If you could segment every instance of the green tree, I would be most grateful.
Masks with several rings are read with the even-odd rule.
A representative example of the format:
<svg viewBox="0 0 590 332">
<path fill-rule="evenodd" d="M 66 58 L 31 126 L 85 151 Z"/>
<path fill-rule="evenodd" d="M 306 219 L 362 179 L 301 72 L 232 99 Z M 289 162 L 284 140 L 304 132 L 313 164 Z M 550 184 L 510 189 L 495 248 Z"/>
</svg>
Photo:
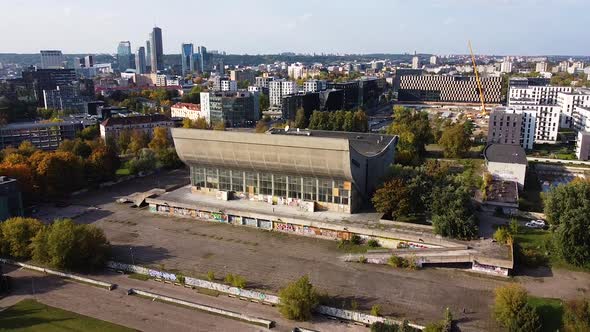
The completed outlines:
<svg viewBox="0 0 590 332">
<path fill-rule="evenodd" d="M 261 113 L 264 112 L 268 111 L 268 110 L 270 106 L 269 96 L 263 93 L 262 92 L 259 96 L 259 108 Z"/>
<path fill-rule="evenodd" d="M 119 150 L 120 153 L 124 153 L 128 150 L 130 142 L 131 142 L 131 132 L 128 130 L 122 130 L 117 138 L 117 146 Z"/>
<path fill-rule="evenodd" d="M 174 147 L 172 147 L 162 150 L 157 153 L 157 160 L 160 166 L 167 169 L 172 169 L 180 167 L 183 165 L 182 161 L 180 160 Z"/>
<path fill-rule="evenodd" d="M 402 164 L 417 164 L 425 154 L 426 150 L 425 146 L 432 141 L 432 135 L 427 112 L 415 111 L 405 107 L 397 106 L 394 108 L 393 123 L 387 128 L 387 135 L 399 135 L 399 141 L 396 147 L 397 151 L 396 160 Z"/>
<path fill-rule="evenodd" d="M 510 231 L 505 227 L 500 227 L 494 232 L 493 236 L 494 240 L 500 243 L 507 244 L 512 243 L 513 240 Z"/>
<path fill-rule="evenodd" d="M 527 291 L 521 286 L 517 284 L 511 284 L 506 286 L 500 287 L 495 290 L 495 298 L 493 308 L 493 315 L 499 325 L 505 328 L 509 331 L 520 332 L 535 332 L 540 331 L 540 319 L 534 308 L 527 303 L 528 299 Z"/>
<path fill-rule="evenodd" d="M 299 108 L 296 113 L 295 122 L 294 126 L 297 128 L 304 129 L 308 127 L 307 118 L 305 112 L 303 108 Z"/>
<path fill-rule="evenodd" d="M 372 199 L 373 205 L 378 212 L 385 214 L 395 220 L 400 217 L 408 215 L 411 210 L 411 204 L 410 195 L 407 187 L 403 180 L 397 178 L 390 181 L 385 182 L 383 186 L 377 189 Z"/>
<path fill-rule="evenodd" d="M 547 193 L 543 196 L 544 206 L 544 212 L 549 223 L 555 226 L 560 224 L 562 215 L 569 211 L 587 206 L 590 201 L 590 182 L 582 180 L 575 180 L 566 185 L 562 185 L 554 187 Z"/>
<path fill-rule="evenodd" d="M 113 149 L 103 145 L 101 145 L 94 149 L 89 157 L 86 161 L 87 171 L 87 176 L 90 181 L 97 183 L 104 181 L 107 181 L 113 178 L 121 163 L 118 154 Z"/>
<path fill-rule="evenodd" d="M 43 226 L 39 220 L 31 218 L 16 217 L 14 218 L 10 218 L 0 224 L 0 231 L 2 234 L 2 243 L 0 243 L 0 254 L 8 255 L 16 259 L 28 259 L 32 257 L 31 243 L 39 231 Z"/>
<path fill-rule="evenodd" d="M 76 139 L 72 148 L 71 152 L 75 155 L 80 157 L 84 159 L 88 158 L 92 152 L 92 148 L 84 141 L 80 139 Z"/>
<path fill-rule="evenodd" d="M 30 141 L 23 141 L 19 146 L 17 150 L 18 153 L 23 156 L 28 157 L 29 157 L 38 150 Z"/>
<path fill-rule="evenodd" d="M 93 125 L 85 128 L 78 134 L 78 137 L 84 140 L 93 140 L 99 137 L 100 133 L 99 126 L 97 125 Z"/>
<path fill-rule="evenodd" d="M 352 132 L 354 129 L 354 116 L 353 112 L 349 111 L 346 111 L 344 114 L 344 120 L 342 126 L 342 130 L 348 132 Z"/>
<path fill-rule="evenodd" d="M 319 298 L 315 289 L 309 280 L 308 276 L 304 276 L 294 282 L 289 283 L 285 288 L 281 289 L 279 293 L 280 301 L 280 305 L 279 310 L 284 317 L 291 320 L 303 321 L 311 319 L 312 312 L 319 302 Z"/>
<path fill-rule="evenodd" d="M 435 233 L 447 237 L 463 239 L 470 239 L 477 236 L 477 219 L 473 213 L 471 205 L 471 199 L 468 191 L 462 187 L 446 186 L 448 187 L 438 187 L 433 190 L 432 195 L 432 202 L 430 208 L 432 216 L 432 221 Z"/>
<path fill-rule="evenodd" d="M 466 127 L 466 122 L 463 123 L 457 122 L 444 130 L 438 142 L 443 148 L 445 157 L 450 158 L 461 158 L 467 155 L 472 144 L 471 139 L 472 129 Z"/>
<path fill-rule="evenodd" d="M 583 266 L 590 267 L 590 206 L 568 210 L 561 216 L 559 225 L 556 230 L 554 239 L 558 253 L 565 261 L 576 266 Z"/>
<path fill-rule="evenodd" d="M 361 110 L 359 110 L 353 113 L 353 131 L 356 132 L 367 132 L 368 130 L 368 118 L 365 112 Z"/>
</svg>

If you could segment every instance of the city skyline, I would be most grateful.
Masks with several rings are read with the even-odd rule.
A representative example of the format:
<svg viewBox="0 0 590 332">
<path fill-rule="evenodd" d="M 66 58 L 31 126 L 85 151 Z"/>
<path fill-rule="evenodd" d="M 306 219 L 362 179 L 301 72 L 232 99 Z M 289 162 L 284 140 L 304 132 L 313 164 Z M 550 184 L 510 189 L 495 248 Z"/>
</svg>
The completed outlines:
<svg viewBox="0 0 590 332">
<path fill-rule="evenodd" d="M 117 44 L 120 40 L 130 40 L 133 48 L 144 45 L 146 36 L 155 25 L 161 28 L 165 54 L 180 54 L 181 44 L 185 42 L 238 54 L 272 54 L 284 52 L 309 53 L 406 53 L 467 54 L 467 40 L 471 39 L 477 54 L 516 55 L 588 55 L 590 47 L 583 43 L 571 43 L 585 37 L 581 23 L 590 4 L 577 0 L 551 0 L 531 1 L 489 0 L 473 3 L 463 0 L 440 0 L 429 3 L 412 3 L 379 0 L 371 1 L 360 11 L 353 2 L 315 3 L 306 0 L 293 4 L 279 4 L 266 0 L 259 0 L 246 6 L 234 0 L 226 3 L 222 12 L 214 3 L 189 3 L 172 1 L 154 15 L 151 9 L 158 5 L 153 1 L 145 1 L 142 6 L 108 0 L 93 4 L 83 4 L 69 0 L 59 0 L 51 5 L 36 0 L 28 2 L 16 1 L 3 5 L 6 12 L 12 13 L 0 23 L 0 28 L 20 33 L 5 36 L 0 53 L 36 53 L 42 49 L 60 49 L 67 53 L 115 53 Z M 229 23 L 225 29 L 206 29 L 223 21 Z M 125 15 L 130 12 L 136 13 L 134 20 L 124 20 Z M 39 18 L 33 21 L 22 19 L 31 15 Z M 184 22 L 190 22 L 194 28 L 187 28 Z M 118 8 L 106 13 L 103 8 Z M 237 25 L 230 22 L 249 22 Z M 202 13 L 195 18 L 194 12 Z M 38 34 L 41 27 L 45 33 Z M 182 6 L 182 11 L 173 10 Z"/>
</svg>

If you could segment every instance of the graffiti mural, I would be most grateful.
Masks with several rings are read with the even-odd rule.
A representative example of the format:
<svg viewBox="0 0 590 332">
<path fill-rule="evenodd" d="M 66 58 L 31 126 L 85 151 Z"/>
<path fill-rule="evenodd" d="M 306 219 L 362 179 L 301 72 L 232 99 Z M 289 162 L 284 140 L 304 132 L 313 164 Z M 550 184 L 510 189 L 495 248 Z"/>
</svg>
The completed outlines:
<svg viewBox="0 0 590 332">
<path fill-rule="evenodd" d="M 274 222 L 274 229 L 281 232 L 294 233 L 300 235 L 317 237 L 329 239 L 349 239 L 351 233 L 347 232 L 339 231 L 317 228 L 318 227 L 295 225 L 286 223 Z"/>
</svg>

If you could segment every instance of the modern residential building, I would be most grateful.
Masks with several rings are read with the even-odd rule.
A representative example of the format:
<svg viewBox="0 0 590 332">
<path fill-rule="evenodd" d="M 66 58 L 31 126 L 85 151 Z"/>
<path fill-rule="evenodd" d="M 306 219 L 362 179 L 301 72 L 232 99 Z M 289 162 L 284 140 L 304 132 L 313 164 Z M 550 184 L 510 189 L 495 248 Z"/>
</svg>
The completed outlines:
<svg viewBox="0 0 590 332">
<path fill-rule="evenodd" d="M 30 141 L 36 148 L 44 150 L 53 150 L 57 149 L 62 141 L 68 139 L 72 140 L 76 138 L 78 133 L 86 127 L 96 122 L 74 121 L 62 121 L 56 122 L 44 121 L 38 122 L 14 123 L 2 126 L 0 126 L 0 149 L 10 147 L 18 147 L 24 141 Z"/>
<path fill-rule="evenodd" d="M 200 94 L 201 106 L 201 110 L 210 124 L 214 125 L 222 123 L 227 127 L 236 127 L 252 125 L 260 119 L 259 103 L 257 94 L 246 91 L 227 91 L 225 92 L 203 92 Z"/>
<path fill-rule="evenodd" d="M 546 72 L 548 72 L 548 66 L 547 62 L 538 62 L 535 67 L 535 71 L 539 73 Z"/>
<path fill-rule="evenodd" d="M 201 104 L 183 103 L 177 103 L 171 106 L 171 118 L 187 118 L 192 120 L 196 120 L 200 118 L 205 118 L 209 124 L 208 114 L 201 110 Z"/>
<path fill-rule="evenodd" d="M 182 75 L 185 76 L 188 74 L 196 72 L 195 71 L 195 67 L 194 48 L 193 44 L 189 43 L 183 43 L 181 46 L 181 51 L 182 71 Z"/>
<path fill-rule="evenodd" d="M 412 59 L 412 69 L 420 69 L 421 67 L 421 65 L 419 57 L 416 55 L 414 55 Z"/>
<path fill-rule="evenodd" d="M 64 69 L 64 57 L 61 50 L 41 50 L 41 69 Z"/>
<path fill-rule="evenodd" d="M 306 78 L 308 75 L 308 71 L 307 67 L 300 63 L 295 63 L 288 66 L 287 70 L 289 78 L 291 79 L 298 80 L 296 79 Z"/>
<path fill-rule="evenodd" d="M 151 69 L 153 73 L 164 70 L 163 46 L 162 35 L 162 30 L 158 27 L 154 27 L 150 35 L 151 55 L 150 53 L 151 65 Z"/>
<path fill-rule="evenodd" d="M 21 192 L 19 185 L 17 180 L 6 176 L 0 176 L 0 222 L 12 217 L 23 216 L 23 206 Z"/>
<path fill-rule="evenodd" d="M 529 110 L 519 110 L 503 107 L 497 107 L 489 114 L 489 123 L 487 140 L 488 144 L 494 143 L 505 144 L 517 144 L 528 150 L 532 149 L 535 140 L 536 126 L 536 112 Z"/>
<path fill-rule="evenodd" d="M 509 88 L 527 88 L 537 86 L 550 86 L 550 79 L 542 77 L 513 77 L 509 79 Z"/>
<path fill-rule="evenodd" d="M 241 82 L 246 81 L 250 84 L 254 84 L 256 80 L 255 73 L 251 70 L 247 69 L 243 69 L 241 70 L 231 70 L 230 73 L 230 78 L 232 81 Z"/>
<path fill-rule="evenodd" d="M 139 74 L 145 74 L 147 73 L 147 69 L 146 54 L 145 47 L 142 46 L 137 49 L 135 57 L 135 65 L 136 73 Z"/>
<path fill-rule="evenodd" d="M 84 66 L 82 67 L 89 68 L 94 67 L 94 59 L 92 55 L 87 55 L 89 56 L 85 56 L 83 60 L 84 62 Z"/>
<path fill-rule="evenodd" d="M 317 92 L 322 91 L 327 89 L 327 82 L 324 80 L 309 80 L 305 82 L 304 83 L 304 91 L 307 92 Z"/>
<path fill-rule="evenodd" d="M 472 76 L 438 75 L 401 75 L 399 79 L 398 100 L 404 102 L 440 102 L 463 103 L 478 103 L 480 102 L 476 78 Z M 502 77 L 481 77 L 481 81 L 484 90 L 487 103 L 497 104 L 502 101 Z"/>
<path fill-rule="evenodd" d="M 237 81 L 229 79 L 230 78 L 219 76 L 215 76 L 213 79 L 213 85 L 212 90 L 215 91 L 236 91 L 238 90 Z"/>
<path fill-rule="evenodd" d="M 509 108 L 518 105 L 527 104 L 550 105 L 557 105 L 558 100 L 557 97 L 559 92 L 573 92 L 573 87 L 555 86 L 535 86 L 519 87 L 513 86 L 509 88 L 508 104 Z"/>
<path fill-rule="evenodd" d="M 100 125 L 100 132 L 101 138 L 105 141 L 118 138 L 122 131 L 127 131 L 131 132 L 138 131 L 145 133 L 151 138 L 153 135 L 153 129 L 158 127 L 171 128 L 174 126 L 174 122 L 168 117 L 162 114 L 153 114 L 149 115 L 141 115 L 122 117 L 111 117 L 103 121 Z"/>
<path fill-rule="evenodd" d="M 269 88 L 269 83 L 274 80 L 274 77 L 264 77 L 260 76 L 255 78 L 255 86 L 256 86 L 260 88 Z"/>
<path fill-rule="evenodd" d="M 573 128 L 572 118 L 574 115 L 574 110 L 580 106 L 584 107 L 586 106 L 590 106 L 590 89 L 584 88 L 576 88 L 571 91 L 557 93 L 557 103 L 561 108 L 561 114 L 560 127 L 565 128 Z"/>
<path fill-rule="evenodd" d="M 228 131 L 211 131 L 175 128 L 171 132 L 179 156 L 190 168 L 192 192 L 226 197 L 230 199 L 252 200 L 295 207 L 309 211 L 328 210 L 350 213 L 356 212 L 368 202 L 370 196 L 394 159 L 397 136 L 321 131 L 271 129 L 265 134 Z"/>
<path fill-rule="evenodd" d="M 432 55 L 430 58 L 430 64 L 433 65 L 437 65 L 438 63 L 438 57 L 436 55 Z"/>
<path fill-rule="evenodd" d="M 513 70 L 513 63 L 509 60 L 504 60 L 501 64 L 500 68 L 500 72 L 505 73 L 511 73 Z"/>
<path fill-rule="evenodd" d="M 270 106 L 274 108 L 280 108 L 282 103 L 282 97 L 285 95 L 289 95 L 297 92 L 297 86 L 296 82 L 283 79 L 273 80 L 268 82 L 269 92 L 269 96 Z"/>
<path fill-rule="evenodd" d="M 128 41 L 121 41 L 118 45 L 117 52 L 117 56 L 118 68 L 120 72 L 124 72 L 128 69 L 132 68 L 132 60 L 131 43 Z"/>
<path fill-rule="evenodd" d="M 524 188 L 527 165 L 526 153 L 522 147 L 518 145 L 506 144 L 489 144 L 484 150 L 483 152 L 488 172 L 497 180 L 508 181 L 513 181 L 518 183 L 519 190 L 520 189 Z"/>
</svg>

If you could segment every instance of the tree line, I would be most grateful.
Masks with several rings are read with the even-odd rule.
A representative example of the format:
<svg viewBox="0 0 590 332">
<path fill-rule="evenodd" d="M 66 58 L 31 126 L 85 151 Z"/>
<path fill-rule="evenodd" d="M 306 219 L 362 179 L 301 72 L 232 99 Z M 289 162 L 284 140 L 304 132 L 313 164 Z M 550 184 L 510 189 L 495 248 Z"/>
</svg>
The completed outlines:
<svg viewBox="0 0 590 332">
<path fill-rule="evenodd" d="M 392 165 L 389 173 L 381 187 L 377 189 L 372 199 L 373 204 L 376 210 L 392 220 L 409 217 L 430 218 L 434 227 L 434 232 L 443 236 L 462 239 L 470 239 L 477 236 L 477 221 L 471 201 L 471 191 L 475 186 L 471 169 L 459 174 L 452 174 L 448 165 L 437 161 L 427 161 L 424 165 L 416 167 L 397 165 Z"/>
<path fill-rule="evenodd" d="M 18 260 L 32 260 L 38 263 L 60 269 L 85 271 L 100 268 L 104 265 L 110 254 L 110 247 L 103 230 L 92 225 L 78 224 L 69 219 L 56 220 L 48 226 L 36 219 L 31 218 L 15 217 L 0 223 L 0 255 Z"/>
</svg>

